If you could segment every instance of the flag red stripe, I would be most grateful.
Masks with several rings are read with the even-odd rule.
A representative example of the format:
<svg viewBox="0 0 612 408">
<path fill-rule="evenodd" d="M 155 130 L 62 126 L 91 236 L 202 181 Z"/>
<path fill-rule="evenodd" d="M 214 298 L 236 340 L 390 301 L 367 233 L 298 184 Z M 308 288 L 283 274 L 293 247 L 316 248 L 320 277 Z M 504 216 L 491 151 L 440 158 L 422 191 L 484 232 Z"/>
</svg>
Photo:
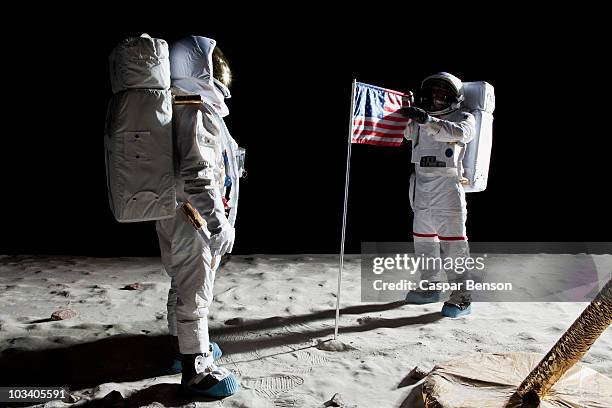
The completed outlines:
<svg viewBox="0 0 612 408">
<path fill-rule="evenodd" d="M 398 143 L 392 142 L 385 142 L 377 141 L 366 139 L 357 139 L 353 138 L 350 143 L 359 144 L 364 144 L 382 146 L 388 146 L 397 147 L 401 145 L 401 142 L 396 142 Z"/>
<path fill-rule="evenodd" d="M 391 106 L 387 104 L 384 107 L 384 111 L 387 112 L 391 112 L 395 113 L 400 111 L 404 106 L 399 105 L 395 106 Z"/>
<path fill-rule="evenodd" d="M 353 136 L 354 135 L 377 136 L 391 138 L 403 138 L 404 136 L 403 132 L 396 132 L 386 133 L 374 131 L 372 130 L 358 129 L 353 132 Z"/>
<path fill-rule="evenodd" d="M 383 129 L 374 127 L 375 128 L 369 127 L 354 127 L 353 130 L 353 134 L 357 134 L 365 132 L 374 132 L 378 135 L 385 137 L 387 136 L 385 135 L 399 136 L 399 135 L 403 136 L 404 132 L 403 131 Z"/>
<path fill-rule="evenodd" d="M 393 116 L 387 115 L 382 118 L 370 116 L 357 115 L 352 118 L 355 120 L 366 120 L 378 122 L 378 123 L 388 121 L 399 123 L 408 123 L 410 120 L 400 115 L 396 116 Z M 390 124 L 394 126 L 395 123 Z"/>
<path fill-rule="evenodd" d="M 404 117 L 399 117 L 387 115 L 382 118 L 384 120 L 396 122 L 398 122 L 406 123 L 410 120 Z"/>
<path fill-rule="evenodd" d="M 369 121 L 361 119 L 355 119 L 353 123 L 355 127 L 356 126 L 366 126 L 379 127 L 383 129 L 397 130 L 401 130 L 403 131 L 406 127 L 407 126 L 395 125 L 391 125 L 377 122 L 373 121 Z"/>
<path fill-rule="evenodd" d="M 385 106 L 390 105 L 405 106 L 409 106 L 409 102 L 410 103 L 408 98 L 397 95 L 388 95 L 388 98 L 385 104 Z"/>
</svg>

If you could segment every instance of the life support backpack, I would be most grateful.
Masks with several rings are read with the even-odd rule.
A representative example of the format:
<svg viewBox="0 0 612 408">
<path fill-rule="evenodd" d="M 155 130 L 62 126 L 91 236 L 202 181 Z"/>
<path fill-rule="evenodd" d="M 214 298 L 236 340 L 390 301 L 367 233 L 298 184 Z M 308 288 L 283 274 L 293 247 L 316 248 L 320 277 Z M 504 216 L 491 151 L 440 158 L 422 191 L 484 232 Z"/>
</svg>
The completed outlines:
<svg viewBox="0 0 612 408">
<path fill-rule="evenodd" d="M 464 100 L 462 104 L 462 109 L 468 111 L 474 115 L 476 121 L 475 126 L 475 133 L 473 139 L 466 145 L 462 162 L 464 172 L 464 176 L 468 182 L 464 186 L 465 192 L 476 192 L 485 191 L 487 184 L 492 144 L 492 135 L 493 113 L 495 106 L 495 98 L 493 86 L 486 82 L 481 81 L 479 82 L 463 82 L 463 86 Z"/>
<path fill-rule="evenodd" d="M 168 43 L 144 34 L 139 37 L 128 38 L 116 46 L 110 54 L 110 78 L 113 95 L 108 105 L 104 139 L 107 183 L 109 203 L 116 220 L 120 222 L 137 222 L 169 218 L 175 215 L 176 197 L 173 158 L 172 123 L 172 98 L 170 90 L 170 71 Z"/>
</svg>

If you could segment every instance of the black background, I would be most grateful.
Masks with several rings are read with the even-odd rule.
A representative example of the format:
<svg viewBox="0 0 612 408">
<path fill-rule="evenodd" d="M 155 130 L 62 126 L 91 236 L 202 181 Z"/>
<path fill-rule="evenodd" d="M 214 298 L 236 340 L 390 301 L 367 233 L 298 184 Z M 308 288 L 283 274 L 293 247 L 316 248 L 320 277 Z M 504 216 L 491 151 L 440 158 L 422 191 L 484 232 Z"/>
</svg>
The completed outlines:
<svg viewBox="0 0 612 408">
<path fill-rule="evenodd" d="M 92 10 L 71 10 L 58 16 L 39 10 L 37 16 L 16 15 L 21 29 L 3 34 L 5 45 L 5 113 L 2 124 L 2 225 L 0 254 L 59 254 L 105 256 L 157 255 L 159 251 L 153 223 L 119 224 L 114 220 L 107 203 L 102 136 L 106 105 L 111 94 L 106 57 L 120 39 L 145 32 L 170 42 L 192 34 L 215 38 L 231 62 L 235 79 L 227 124 L 236 140 L 247 149 L 248 178 L 242 182 L 235 253 L 333 253 L 339 250 L 344 184 L 351 79 L 403 91 L 418 89 L 421 78 L 438 71 L 448 71 L 467 81 L 485 80 L 495 86 L 496 99 L 493 152 L 487 191 L 468 195 L 468 234 L 471 241 L 609 241 L 609 170 L 610 138 L 605 125 L 608 100 L 597 87 L 610 79 L 604 68 L 603 29 L 594 24 L 578 30 L 573 26 L 582 17 L 499 11 L 490 16 L 387 9 L 385 17 L 369 11 L 330 15 L 327 10 L 297 9 L 246 10 L 243 16 L 202 7 L 177 14 L 170 5 L 154 17 L 127 18 L 120 9 L 103 17 Z M 408 199 L 410 145 L 399 148 L 353 146 L 346 252 L 358 252 L 361 241 L 410 241 L 412 217 Z"/>
</svg>

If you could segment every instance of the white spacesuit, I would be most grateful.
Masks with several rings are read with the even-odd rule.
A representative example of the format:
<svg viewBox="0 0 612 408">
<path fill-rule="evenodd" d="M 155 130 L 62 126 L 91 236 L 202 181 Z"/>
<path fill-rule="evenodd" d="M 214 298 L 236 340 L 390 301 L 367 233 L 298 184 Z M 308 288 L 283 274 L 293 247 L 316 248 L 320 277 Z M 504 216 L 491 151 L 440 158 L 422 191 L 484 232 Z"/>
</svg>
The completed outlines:
<svg viewBox="0 0 612 408">
<path fill-rule="evenodd" d="M 467 209 L 464 190 L 462 185 L 463 177 L 462 161 L 465 145 L 472 140 L 475 130 L 475 118 L 471 113 L 459 110 L 463 99 L 461 81 L 449 73 L 439 73 L 426 78 L 422 84 L 421 109 L 415 107 L 407 108 L 405 114 L 412 120 L 406 128 L 405 137 L 412 142 L 412 161 L 416 167 L 410 181 L 410 200 L 414 212 L 413 231 L 415 251 L 416 256 L 452 258 L 469 256 L 466 228 Z M 463 291 L 453 292 L 444 308 L 455 307 L 459 309 L 453 315 L 469 313 L 470 294 Z M 445 281 L 445 272 L 439 268 L 432 267 L 421 270 L 421 279 L 431 282 Z M 436 293 L 410 292 L 407 297 L 407 301 L 415 303 L 427 303 L 439 301 Z"/>
<path fill-rule="evenodd" d="M 227 130 L 222 117 L 229 113 L 223 99 L 229 97 L 229 92 L 222 82 L 213 76 L 213 54 L 216 43 L 213 39 L 191 36 L 175 43 L 170 48 L 170 66 L 174 98 L 173 115 L 173 134 L 175 145 L 177 205 L 188 202 L 204 217 L 210 237 L 196 230 L 181 211 L 177 211 L 174 218 L 156 221 L 163 265 L 171 278 L 171 287 L 168 298 L 168 321 L 171 334 L 178 337 L 178 343 L 182 360 L 182 385 L 190 390 L 210 396 L 222 397 L 233 394 L 238 388 L 235 378 L 228 370 L 214 365 L 213 360 L 221 354 L 216 346 L 217 354 L 210 343 L 208 329 L 208 315 L 213 296 L 213 286 L 221 255 L 232 250 L 234 235 L 233 223 L 236 216 L 238 185 L 238 169 L 234 152 L 238 147 Z M 230 219 L 226 218 L 223 200 L 226 175 L 230 177 L 232 184 Z M 227 159 L 228 166 L 224 166 L 224 152 Z"/>
</svg>

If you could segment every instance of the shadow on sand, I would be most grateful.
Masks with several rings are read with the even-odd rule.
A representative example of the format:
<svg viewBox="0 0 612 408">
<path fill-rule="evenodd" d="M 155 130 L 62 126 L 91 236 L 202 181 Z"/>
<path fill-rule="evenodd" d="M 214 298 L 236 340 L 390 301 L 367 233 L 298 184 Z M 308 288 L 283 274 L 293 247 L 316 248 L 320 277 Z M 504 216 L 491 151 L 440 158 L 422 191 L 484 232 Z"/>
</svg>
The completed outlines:
<svg viewBox="0 0 612 408">
<path fill-rule="evenodd" d="M 169 374 L 165 370 L 172 357 L 171 336 L 166 335 L 160 336 L 134 335 L 118 335 L 87 343 L 58 348 L 39 350 L 5 349 L 0 356 L 0 385 L 5 386 L 67 386 L 73 390 L 87 388 L 110 382 L 130 382 Z M 263 338 L 254 338 L 228 342 L 219 341 L 226 355 L 249 352 L 286 345 L 303 343 L 334 334 L 332 326 L 326 328 L 290 333 Z M 138 406 L 155 401 L 162 402 L 166 406 L 179 406 L 184 403 L 184 397 L 177 395 L 178 384 L 158 384 L 137 392 L 125 401 L 119 393 L 109 393 L 104 400 L 94 401 L 85 406 Z M 210 329 L 211 337 L 270 329 L 315 320 L 327 319 L 335 317 L 335 310 L 327 310 L 305 315 L 286 317 L 276 317 L 258 320 L 228 321 L 233 326 Z M 366 319 L 360 324 L 339 327 L 339 333 L 363 332 L 383 328 L 394 328 L 413 325 L 434 323 L 442 318 L 439 312 L 412 317 L 385 319 Z M 362 314 L 402 307 L 404 302 L 353 306 L 341 310 L 341 314 Z"/>
</svg>

